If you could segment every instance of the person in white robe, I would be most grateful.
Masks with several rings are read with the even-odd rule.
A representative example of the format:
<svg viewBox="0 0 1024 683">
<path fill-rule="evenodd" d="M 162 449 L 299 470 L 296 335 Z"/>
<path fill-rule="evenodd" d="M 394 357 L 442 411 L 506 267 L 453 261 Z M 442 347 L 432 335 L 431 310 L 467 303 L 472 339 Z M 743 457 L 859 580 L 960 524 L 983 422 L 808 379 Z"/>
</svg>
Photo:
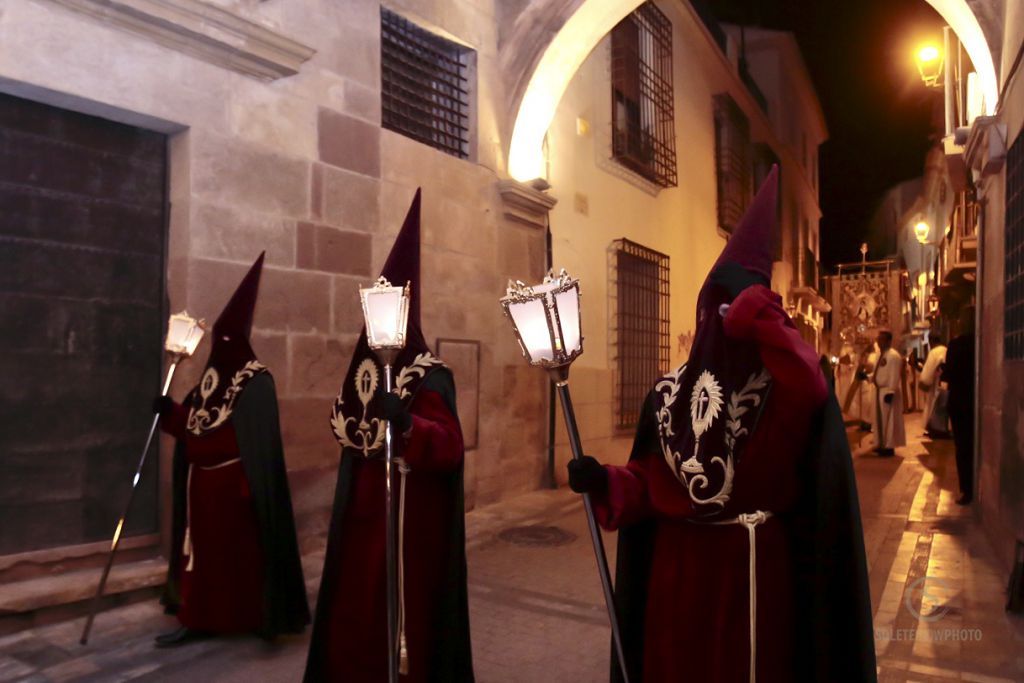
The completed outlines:
<svg viewBox="0 0 1024 683">
<path fill-rule="evenodd" d="M 903 407 L 904 403 L 902 392 L 904 360 L 898 351 L 892 348 L 893 335 L 891 331 L 883 330 L 878 333 L 877 340 L 879 352 L 872 379 L 876 392 L 875 408 L 873 430 L 876 436 L 876 450 L 880 456 L 893 456 L 895 448 L 906 445 Z"/>
<path fill-rule="evenodd" d="M 875 388 L 870 382 L 878 356 L 874 343 L 866 345 L 857 355 L 856 364 L 853 368 L 851 380 L 846 389 L 843 410 L 848 418 L 858 423 L 862 431 L 869 431 L 874 421 Z"/>
<path fill-rule="evenodd" d="M 942 386 L 941 369 L 946 357 L 946 347 L 938 335 L 930 335 L 931 348 L 922 367 L 919 379 L 919 384 L 924 393 L 923 412 L 926 434 L 933 437 L 948 437 L 949 433 L 948 420 L 948 415 L 945 404 L 946 400 L 945 390 Z"/>
</svg>

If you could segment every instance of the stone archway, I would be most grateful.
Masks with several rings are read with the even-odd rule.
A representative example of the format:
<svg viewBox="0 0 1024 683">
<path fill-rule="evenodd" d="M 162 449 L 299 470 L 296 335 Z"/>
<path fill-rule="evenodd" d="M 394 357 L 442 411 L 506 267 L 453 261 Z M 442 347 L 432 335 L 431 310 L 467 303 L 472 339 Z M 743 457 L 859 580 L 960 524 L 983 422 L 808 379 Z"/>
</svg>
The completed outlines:
<svg viewBox="0 0 1024 683">
<path fill-rule="evenodd" d="M 508 156 L 508 174 L 516 180 L 527 181 L 543 175 L 543 140 L 563 94 L 578 69 L 595 46 L 619 21 L 641 4 L 643 0 L 532 0 L 523 10 L 521 17 L 529 17 L 530 21 L 516 22 L 502 56 L 509 82 L 514 83 L 512 109 L 515 113 Z M 995 112 L 999 91 L 992 50 L 972 6 L 1000 0 L 926 0 L 956 32 L 975 66 L 985 98 L 985 114 Z M 533 40 L 520 40 L 518 33 L 533 35 Z"/>
</svg>

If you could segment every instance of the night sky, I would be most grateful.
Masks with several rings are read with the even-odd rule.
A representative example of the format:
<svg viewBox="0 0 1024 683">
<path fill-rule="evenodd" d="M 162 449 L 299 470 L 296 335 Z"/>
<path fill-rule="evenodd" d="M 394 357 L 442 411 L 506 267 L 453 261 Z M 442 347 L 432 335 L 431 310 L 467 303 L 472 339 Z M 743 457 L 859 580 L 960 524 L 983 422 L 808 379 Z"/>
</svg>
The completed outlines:
<svg viewBox="0 0 1024 683">
<path fill-rule="evenodd" d="M 719 20 L 794 32 L 799 43 L 824 110 L 830 138 L 821 149 L 820 172 L 820 196 L 823 215 L 821 226 L 821 259 L 825 270 L 836 263 L 860 260 L 859 246 L 866 238 L 866 224 L 888 188 L 922 174 L 925 153 L 939 133 L 933 121 L 941 105 L 941 92 L 924 88 L 913 60 L 914 47 L 929 38 L 941 46 L 943 20 L 924 0 L 857 0 L 848 3 L 829 0 L 707 0 Z M 885 254 L 869 254 L 869 258 L 882 258 Z"/>
</svg>

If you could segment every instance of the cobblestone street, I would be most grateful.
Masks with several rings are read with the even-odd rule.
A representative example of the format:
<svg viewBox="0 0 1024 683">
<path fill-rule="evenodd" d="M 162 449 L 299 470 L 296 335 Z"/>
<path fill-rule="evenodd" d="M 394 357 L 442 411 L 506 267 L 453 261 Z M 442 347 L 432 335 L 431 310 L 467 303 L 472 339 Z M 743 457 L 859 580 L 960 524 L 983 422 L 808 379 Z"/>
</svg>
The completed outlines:
<svg viewBox="0 0 1024 683">
<path fill-rule="evenodd" d="M 870 438 L 851 432 L 866 532 L 881 682 L 969 681 L 977 683 L 1024 681 L 1024 619 L 1003 613 L 1005 572 L 995 566 L 991 550 L 967 510 L 954 505 L 957 492 L 951 441 L 921 442 L 919 418 L 908 418 L 909 445 L 887 460 L 870 455 Z M 471 610 L 477 679 L 483 683 L 526 681 L 607 681 L 609 633 L 581 506 L 573 493 L 563 490 L 532 493 L 503 504 L 473 511 L 468 518 Z M 151 601 L 108 611 L 98 618 L 92 643 L 84 649 L 77 644 L 81 619 L 0 638 L 0 681 L 216 681 L 252 683 L 299 680 L 309 634 L 269 646 L 251 637 L 208 641 L 169 651 L 152 648 L 152 636 L 174 626 Z M 322 557 L 316 554 L 305 558 L 311 594 L 315 594 Z M 605 537 L 610 552 L 614 553 L 614 537 Z"/>
</svg>

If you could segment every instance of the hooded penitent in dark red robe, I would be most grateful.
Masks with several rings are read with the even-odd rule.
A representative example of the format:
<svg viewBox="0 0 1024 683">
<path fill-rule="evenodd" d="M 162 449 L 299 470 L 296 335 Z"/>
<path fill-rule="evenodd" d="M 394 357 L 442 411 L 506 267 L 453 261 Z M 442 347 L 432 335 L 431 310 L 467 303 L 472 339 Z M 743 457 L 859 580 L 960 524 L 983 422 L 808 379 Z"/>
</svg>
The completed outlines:
<svg viewBox="0 0 1024 683">
<path fill-rule="evenodd" d="M 400 680 L 412 682 L 465 683 L 473 680 L 469 632 L 462 477 L 464 452 L 451 371 L 428 350 L 420 328 L 420 194 L 418 190 L 381 275 L 395 285 L 411 284 L 411 296 L 406 345 L 394 364 L 395 390 L 411 417 L 411 427 L 394 442 L 405 473 L 397 478 L 396 505 L 404 494 L 404 510 L 398 510 L 402 595 L 400 613 L 408 673 Z M 364 329 L 334 408 L 331 423 L 342 452 L 325 562 L 305 676 L 306 683 L 379 683 L 387 680 L 387 616 L 386 612 L 384 414 L 380 390 L 384 381 L 383 368 L 368 345 Z"/>
<path fill-rule="evenodd" d="M 212 633 L 255 632 L 266 638 L 301 631 L 310 618 L 299 555 L 283 453 L 273 378 L 251 350 L 249 339 L 263 261 L 262 253 L 236 290 L 213 327 L 212 349 L 201 380 L 180 405 L 169 401 L 162 411 L 161 428 L 177 439 L 173 467 L 173 528 L 171 558 L 163 603 L 189 630 Z"/>
<path fill-rule="evenodd" d="M 830 397 L 814 351 L 800 336 L 769 286 L 771 269 L 770 238 L 776 218 L 777 169 L 773 169 L 700 292 L 695 338 L 688 363 L 658 381 L 645 402 L 628 466 L 606 468 L 606 490 L 593 498 L 599 521 L 608 530 L 620 529 L 615 595 L 622 622 L 628 668 L 634 682 L 712 681 L 722 683 L 753 681 L 751 659 L 758 681 L 874 681 L 875 668 L 863 544 L 850 458 L 837 405 Z M 738 294 L 714 279 L 730 269 L 747 279 Z M 613 660 L 612 679 L 620 680 Z"/>
</svg>

